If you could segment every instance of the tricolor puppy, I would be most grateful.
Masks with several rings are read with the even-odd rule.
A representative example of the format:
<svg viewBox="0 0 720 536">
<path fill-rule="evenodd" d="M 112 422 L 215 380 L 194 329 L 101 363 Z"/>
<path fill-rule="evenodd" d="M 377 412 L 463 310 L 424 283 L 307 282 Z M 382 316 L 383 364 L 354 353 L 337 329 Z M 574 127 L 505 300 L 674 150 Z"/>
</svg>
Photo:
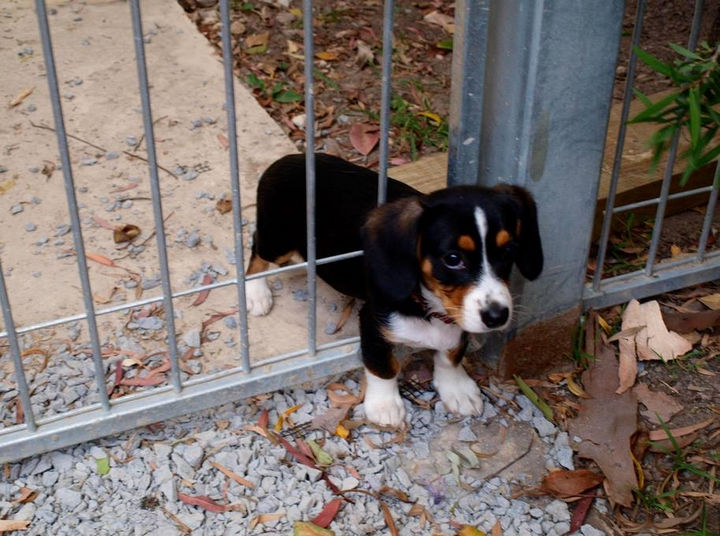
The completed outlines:
<svg viewBox="0 0 720 536">
<path fill-rule="evenodd" d="M 387 203 L 377 208 L 377 173 L 329 155 L 316 154 L 316 249 L 318 258 L 364 249 L 364 257 L 318 266 L 316 274 L 341 293 L 366 300 L 360 312 L 361 349 L 367 380 L 365 407 L 368 419 L 382 425 L 398 426 L 404 422 L 405 412 L 396 381 L 401 367 L 391 351 L 394 343 L 435 350 L 434 384 L 446 408 L 459 414 L 479 414 L 484 406 L 480 390 L 461 365 L 469 333 L 484 333 L 508 327 L 512 316 L 512 300 L 507 284 L 513 263 L 524 277 L 533 281 L 542 272 L 543 260 L 535 204 L 529 193 L 521 187 L 504 185 L 492 189 L 470 186 L 451 187 L 426 195 L 398 181 L 388 178 Z M 267 270 L 269 263 L 285 264 L 295 252 L 306 257 L 305 156 L 291 154 L 272 164 L 260 179 L 257 195 L 257 227 L 247 274 Z M 255 315 L 266 315 L 272 306 L 272 292 L 263 278 L 246 283 L 248 311 Z"/>
</svg>

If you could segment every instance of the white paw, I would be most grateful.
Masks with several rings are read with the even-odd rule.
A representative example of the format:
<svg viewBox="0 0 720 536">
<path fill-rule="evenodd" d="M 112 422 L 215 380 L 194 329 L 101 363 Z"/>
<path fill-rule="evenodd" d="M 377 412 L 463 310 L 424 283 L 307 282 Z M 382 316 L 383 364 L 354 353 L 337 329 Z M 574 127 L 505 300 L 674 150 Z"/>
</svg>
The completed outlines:
<svg viewBox="0 0 720 536">
<path fill-rule="evenodd" d="M 254 316 L 263 316 L 269 313 L 273 304 L 272 290 L 268 287 L 265 277 L 248 281 L 245 283 L 246 301 L 248 313 Z"/>
<path fill-rule="evenodd" d="M 401 427 L 405 421 L 406 411 L 401 397 L 400 396 L 396 379 L 381 379 L 366 371 L 367 385 L 364 402 L 366 416 L 369 421 L 382 426 Z"/>
<path fill-rule="evenodd" d="M 484 404 L 480 389 L 475 381 L 467 375 L 461 364 L 456 367 L 448 366 L 438 366 L 436 362 L 434 374 L 434 385 L 445 407 L 451 412 L 463 415 L 478 415 L 482 413 Z"/>
</svg>

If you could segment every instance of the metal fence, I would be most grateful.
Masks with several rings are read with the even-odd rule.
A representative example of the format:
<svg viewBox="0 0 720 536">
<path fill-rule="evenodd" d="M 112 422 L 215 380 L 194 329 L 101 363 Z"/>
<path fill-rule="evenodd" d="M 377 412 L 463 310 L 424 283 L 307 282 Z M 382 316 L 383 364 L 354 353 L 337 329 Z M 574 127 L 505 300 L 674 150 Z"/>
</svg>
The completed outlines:
<svg viewBox="0 0 720 536">
<path fill-rule="evenodd" d="M 720 251 L 707 252 L 707 248 L 720 187 L 720 161 L 716 166 L 712 185 L 684 190 L 671 194 L 670 189 L 673 178 L 673 169 L 677 155 L 681 131 L 677 130 L 670 143 L 667 162 L 663 176 L 660 194 L 656 197 L 628 204 L 616 206 L 616 196 L 621 174 L 621 162 L 624 148 L 637 60 L 635 49 L 640 43 L 646 4 L 646 0 L 639 0 L 632 37 L 633 49 L 628 63 L 626 83 L 609 190 L 603 217 L 595 270 L 592 281 L 586 287 L 583 300 L 587 307 L 602 307 L 677 289 L 686 286 L 720 278 Z M 608 250 L 612 222 L 615 215 L 654 205 L 656 209 L 647 259 L 643 269 L 612 277 L 604 277 L 604 265 Z M 658 250 L 668 201 L 707 193 L 708 198 L 703 223 L 698 238 L 697 252 L 693 255 L 675 260 L 658 262 Z M 693 19 L 687 43 L 688 50 L 696 50 L 703 16 L 704 0 L 696 0 Z"/>
<path fill-rule="evenodd" d="M 0 463 L 138 427 L 231 401 L 358 367 L 359 338 L 351 337 L 321 345 L 316 342 L 316 266 L 363 254 L 354 252 L 323 259 L 316 259 L 314 219 L 314 163 L 312 142 L 307 144 L 308 261 L 246 276 L 244 272 L 242 221 L 231 38 L 229 0 L 220 0 L 236 269 L 235 278 L 174 293 L 171 287 L 139 0 L 129 1 L 147 150 L 157 246 L 162 282 L 162 296 L 96 309 L 93 301 L 59 91 L 45 1 L 35 0 L 83 297 L 85 313 L 17 328 L 14 321 L 3 272 L 0 264 L 0 300 L 5 328 L 0 337 L 8 340 L 25 423 L 0 430 Z M 546 271 L 540 282 L 525 285 L 520 326 L 580 304 L 597 305 L 620 301 L 629 293 L 637 296 L 716 276 L 720 256 L 704 253 L 710 224 L 707 218 L 697 258 L 683 265 L 649 262 L 645 272 L 607 280 L 600 275 L 582 295 L 591 224 L 586 204 L 595 199 L 623 8 L 622 0 L 577 3 L 573 0 L 559 0 L 552 4 L 521 0 L 458 0 L 456 6 L 457 32 L 454 44 L 449 183 L 494 183 L 508 180 L 528 187 L 538 199 L 547 255 Z M 98 403 L 40 419 L 34 413 L 22 361 L 22 335 L 80 319 L 88 323 Z M 96 319 L 101 316 L 142 306 L 161 301 L 166 315 L 171 384 L 112 399 L 107 396 L 106 371 Z M 237 288 L 241 364 L 235 368 L 182 380 L 175 333 L 173 299 L 230 285 Z M 306 270 L 308 282 L 308 334 L 305 348 L 251 363 L 244 281 L 294 270 Z M 389 136 L 393 15 L 394 1 L 384 0 L 379 202 L 384 202 Z M 306 140 L 314 140 L 312 1 L 303 0 L 304 19 Z M 663 195 L 646 203 L 657 203 L 660 216 L 668 198 L 665 177 Z M 587 50 L 582 58 L 572 54 L 574 44 L 582 41 Z M 710 215 L 718 197 L 715 184 L 707 211 Z M 629 207 L 613 207 L 611 194 L 607 214 Z M 603 241 L 607 243 L 609 223 L 603 225 Z M 578 231 L 567 236 L 568 225 L 576 226 Z M 617 183 L 619 171 L 613 170 L 613 184 Z M 568 97 L 567 86 L 576 88 Z M 618 151 L 622 151 L 622 130 Z"/>
</svg>

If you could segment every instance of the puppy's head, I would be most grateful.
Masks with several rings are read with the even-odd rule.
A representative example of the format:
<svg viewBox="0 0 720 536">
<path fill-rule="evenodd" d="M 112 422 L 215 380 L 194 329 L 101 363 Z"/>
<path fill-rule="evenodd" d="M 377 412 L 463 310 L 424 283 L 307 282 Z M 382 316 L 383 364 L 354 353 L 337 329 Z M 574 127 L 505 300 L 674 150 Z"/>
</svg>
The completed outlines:
<svg viewBox="0 0 720 536">
<path fill-rule="evenodd" d="M 390 302 L 400 302 L 419 290 L 431 309 L 445 313 L 466 331 L 479 333 L 506 328 L 512 316 L 512 300 L 507 285 L 513 263 L 525 278 L 532 280 L 538 277 L 542 269 L 543 258 L 535 204 L 528 191 L 516 186 L 503 186 L 493 189 L 474 187 L 457 187 L 441 190 L 427 196 L 401 199 L 373 210 L 363 230 L 366 265 L 372 294 Z"/>
</svg>

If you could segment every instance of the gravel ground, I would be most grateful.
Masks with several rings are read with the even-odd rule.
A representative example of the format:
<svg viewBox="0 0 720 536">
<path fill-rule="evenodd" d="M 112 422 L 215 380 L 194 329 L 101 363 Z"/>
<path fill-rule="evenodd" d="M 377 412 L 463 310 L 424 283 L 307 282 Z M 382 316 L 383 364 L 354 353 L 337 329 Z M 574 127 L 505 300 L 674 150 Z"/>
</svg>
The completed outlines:
<svg viewBox="0 0 720 536">
<path fill-rule="evenodd" d="M 295 424 L 307 421 L 328 410 L 327 381 L 224 405 L 205 412 L 6 465 L 0 488 L 0 519 L 30 520 L 27 535 L 160 535 L 189 534 L 218 535 L 251 534 L 291 535 L 294 521 L 311 521 L 335 496 L 318 471 L 295 462 L 282 445 L 276 445 L 245 426 L 256 425 L 263 410 L 268 410 L 271 428 L 282 412 L 298 404 L 303 405 L 290 416 Z M 532 451 L 523 443 L 520 454 L 509 454 L 510 467 L 500 472 L 493 470 L 507 465 L 497 448 L 497 458 L 480 454 L 488 452 L 488 440 L 508 444 L 530 437 L 532 450 L 547 466 L 573 468 L 573 458 L 567 435 L 547 421 L 525 396 L 491 384 L 488 391 L 494 403 L 486 403 L 482 417 L 460 419 L 446 413 L 441 402 L 419 405 L 406 401 L 412 424 L 404 438 L 363 425 L 351 431 L 348 441 L 316 430 L 305 436 L 318 442 L 333 461 L 326 472 L 340 489 L 378 491 L 383 485 L 401 491 L 428 512 L 427 521 L 414 514 L 413 505 L 387 496 L 383 500 L 389 507 L 400 534 L 454 535 L 460 524 L 470 524 L 488 532 L 499 522 L 504 536 L 535 535 L 558 536 L 569 531 L 570 512 L 565 502 L 544 497 L 513 497 L 517 491 L 529 488 L 545 470 L 532 460 L 522 460 Z M 329 528 L 337 534 L 389 534 L 380 504 L 376 497 L 358 492 L 347 495 L 354 503 L 345 502 Z M 184 503 L 177 494 L 209 497 L 220 504 L 234 506 L 222 514 Z M 219 464 L 251 482 L 254 488 L 234 482 L 212 464 Z M 357 393 L 358 372 L 339 379 Z M 38 492 L 34 500 L 18 504 L 24 487 Z M 577 534 L 595 536 L 605 533 L 585 524 Z M 348 416 L 355 420 L 363 418 L 362 403 Z M 435 393 L 425 392 L 421 397 L 430 402 Z M 606 510 L 604 501 L 598 500 L 595 508 Z"/>
</svg>

